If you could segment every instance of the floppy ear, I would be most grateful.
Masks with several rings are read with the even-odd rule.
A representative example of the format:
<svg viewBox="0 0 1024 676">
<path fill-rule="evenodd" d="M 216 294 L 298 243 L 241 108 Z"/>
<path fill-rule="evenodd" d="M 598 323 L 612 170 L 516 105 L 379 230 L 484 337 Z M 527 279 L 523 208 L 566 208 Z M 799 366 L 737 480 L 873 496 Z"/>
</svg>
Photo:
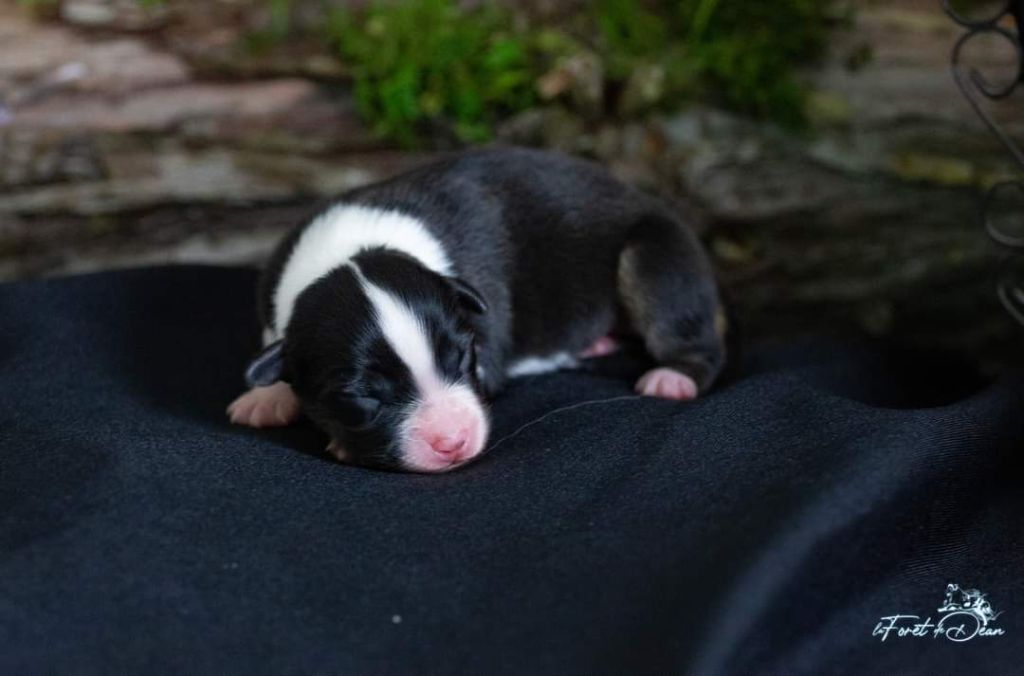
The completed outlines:
<svg viewBox="0 0 1024 676">
<path fill-rule="evenodd" d="M 251 387 L 268 386 L 281 379 L 283 368 L 283 340 L 277 340 L 266 347 L 249 365 L 245 374 L 246 383 Z"/>
<path fill-rule="evenodd" d="M 449 277 L 448 281 L 457 294 L 459 299 L 466 308 L 477 314 L 483 314 L 487 312 L 488 306 L 482 295 L 472 286 L 459 278 Z"/>
</svg>

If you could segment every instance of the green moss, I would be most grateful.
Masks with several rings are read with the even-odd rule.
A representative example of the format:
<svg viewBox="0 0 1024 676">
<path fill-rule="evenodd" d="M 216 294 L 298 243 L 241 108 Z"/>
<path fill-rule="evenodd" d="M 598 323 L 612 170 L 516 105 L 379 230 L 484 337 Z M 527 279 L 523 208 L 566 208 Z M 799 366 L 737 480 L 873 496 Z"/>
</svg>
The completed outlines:
<svg viewBox="0 0 1024 676">
<path fill-rule="evenodd" d="M 26 10 L 32 16 L 37 19 L 53 19 L 60 15 L 60 0 L 18 0 L 18 5 Z"/>
<path fill-rule="evenodd" d="M 611 79 L 630 73 L 640 62 L 658 62 L 665 68 L 667 80 L 665 103 L 674 103 L 683 98 L 715 99 L 730 109 L 773 120 L 791 128 L 804 125 L 806 91 L 793 75 L 797 66 L 817 58 L 823 52 L 829 25 L 836 20 L 835 4 L 818 0 L 748 0 L 742 3 L 719 0 L 679 0 L 675 2 L 645 3 L 640 0 L 599 0 L 595 8 Z"/>
<path fill-rule="evenodd" d="M 363 10 L 327 9 L 326 41 L 342 58 L 352 76 L 357 107 L 378 133 L 411 147 L 437 131 L 447 132 L 463 143 L 489 139 L 498 120 L 537 104 L 539 79 L 585 51 L 587 63 L 597 62 L 598 82 L 588 82 L 585 117 L 597 114 L 633 116 L 653 110 L 668 110 L 690 100 L 710 101 L 737 111 L 797 129 L 808 122 L 809 94 L 796 76 L 798 66 L 812 61 L 823 52 L 830 28 L 849 20 L 850 0 L 593 0 L 555 23 L 531 21 L 509 3 L 499 4 L 491 0 L 471 4 L 454 0 L 372 0 Z M 265 55 L 287 41 L 309 41 L 308 27 L 293 27 L 293 0 L 261 0 L 265 10 L 262 25 L 245 35 L 241 47 L 251 56 Z M 58 11 L 59 0 L 17 0 L 39 16 Z M 568 83 L 556 93 L 567 107 L 580 110 L 579 90 Z M 853 67 L 863 64 L 871 55 L 867 51 L 850 56 Z M 145 8 L 163 6 L 167 0 L 135 0 Z"/>
<path fill-rule="evenodd" d="M 906 152 L 893 156 L 890 160 L 890 167 L 894 174 L 905 180 L 926 182 L 949 186 L 968 186 L 975 185 L 978 180 L 978 173 L 974 164 L 962 159 Z"/>
<path fill-rule="evenodd" d="M 629 80 L 638 72 L 659 73 L 658 98 L 644 105 L 665 109 L 691 99 L 713 100 L 728 108 L 796 128 L 807 122 L 807 91 L 795 75 L 797 67 L 818 57 L 824 51 L 829 29 L 847 16 L 828 0 L 748 0 L 742 3 L 719 0 L 598 0 L 558 25 L 530 25 L 507 9 L 486 3 L 467 10 L 454 0 L 406 0 L 402 2 L 378 2 L 362 12 L 338 10 L 331 16 L 329 36 L 352 72 L 358 108 L 381 134 L 413 146 L 432 125 L 446 124 L 461 141 L 487 140 L 496 120 L 535 104 L 535 82 L 562 57 L 583 49 L 596 53 L 602 63 L 608 111 L 641 112 L 635 105 L 618 106 L 617 96 L 636 89 Z"/>
<path fill-rule="evenodd" d="M 449 122 L 456 136 L 463 141 L 484 141 L 490 136 L 492 125 L 500 116 L 529 107 L 534 101 L 532 50 L 524 34 L 508 27 L 513 23 L 510 12 L 490 5 L 465 11 L 449 0 L 412 0 L 393 4 L 374 4 L 361 15 L 339 10 L 331 18 L 330 33 L 353 76 L 356 102 L 362 115 L 373 123 L 377 132 L 414 146 L 427 123 L 441 120 Z"/>
<path fill-rule="evenodd" d="M 851 121 L 854 111 L 853 107 L 849 101 L 839 93 L 828 91 L 813 91 L 808 95 L 805 107 L 806 114 L 809 120 L 819 127 L 830 127 L 846 125 Z"/>
</svg>

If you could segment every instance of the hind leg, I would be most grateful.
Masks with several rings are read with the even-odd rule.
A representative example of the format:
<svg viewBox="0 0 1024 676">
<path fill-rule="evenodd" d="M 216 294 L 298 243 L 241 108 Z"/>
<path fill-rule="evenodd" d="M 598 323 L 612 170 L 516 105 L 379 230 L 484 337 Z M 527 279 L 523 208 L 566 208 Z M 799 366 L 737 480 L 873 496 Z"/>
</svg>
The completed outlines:
<svg viewBox="0 0 1024 676">
<path fill-rule="evenodd" d="M 658 367 L 647 372 L 636 382 L 635 389 L 638 394 L 649 396 L 687 401 L 694 399 L 698 396 L 698 387 L 693 378 L 678 370 L 666 367 Z"/>
<path fill-rule="evenodd" d="M 613 337 L 605 335 L 599 338 L 587 348 L 577 355 L 581 359 L 592 359 L 606 356 L 616 353 L 620 348 L 619 344 Z"/>
<path fill-rule="evenodd" d="M 643 375 L 636 384 L 637 391 L 644 395 L 683 400 L 692 399 L 709 388 L 719 374 L 725 362 L 724 319 L 711 266 L 697 238 L 687 227 L 671 218 L 659 215 L 640 221 L 620 257 L 618 267 L 618 290 L 621 302 L 634 331 L 641 336 L 648 352 L 660 366 Z"/>
</svg>

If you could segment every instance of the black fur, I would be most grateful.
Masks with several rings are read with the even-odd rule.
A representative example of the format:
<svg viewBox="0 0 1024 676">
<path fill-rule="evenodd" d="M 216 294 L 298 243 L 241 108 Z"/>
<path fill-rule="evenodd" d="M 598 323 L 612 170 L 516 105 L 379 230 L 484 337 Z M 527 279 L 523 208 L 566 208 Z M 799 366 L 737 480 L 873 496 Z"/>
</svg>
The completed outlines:
<svg viewBox="0 0 1024 676">
<path fill-rule="evenodd" d="M 639 334 L 652 357 L 693 377 L 702 391 L 710 386 L 723 366 L 726 349 L 714 322 L 720 303 L 710 264 L 693 232 L 666 204 L 618 181 L 598 165 L 552 153 L 520 149 L 496 149 L 459 154 L 389 180 L 346 193 L 338 202 L 395 210 L 419 218 L 442 244 L 454 266 L 455 279 L 445 279 L 396 251 L 378 250 L 361 253 L 355 260 L 370 280 L 402 296 L 424 320 L 435 346 L 439 368 L 472 384 L 487 396 L 502 387 L 507 366 L 519 357 L 579 352 L 614 329 Z M 322 278 L 300 294 L 286 334 L 282 377 L 292 383 L 309 417 L 375 464 L 388 464 L 395 421 L 410 398 L 408 375 L 372 325 L 368 306 L 352 270 L 341 268 Z M 270 322 L 274 290 L 290 254 L 306 223 L 286 237 L 267 265 L 259 304 L 266 322 Z M 341 421 L 361 415 L 350 399 L 396 402 L 361 434 Z"/>
</svg>

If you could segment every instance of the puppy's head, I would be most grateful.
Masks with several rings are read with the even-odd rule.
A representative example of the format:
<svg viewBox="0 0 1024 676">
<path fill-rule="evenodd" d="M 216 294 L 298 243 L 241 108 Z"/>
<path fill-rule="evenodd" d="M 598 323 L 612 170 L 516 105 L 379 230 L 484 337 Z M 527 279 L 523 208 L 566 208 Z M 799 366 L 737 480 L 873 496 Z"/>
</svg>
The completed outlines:
<svg viewBox="0 0 1024 676">
<path fill-rule="evenodd" d="M 312 284 L 298 296 L 283 342 L 271 345 L 252 363 L 248 374 L 253 384 L 268 384 L 279 378 L 288 381 L 302 402 L 304 412 L 332 438 L 329 448 L 339 459 L 356 464 L 409 471 L 434 472 L 448 471 L 476 457 L 483 450 L 489 427 L 476 370 L 476 332 L 474 328 L 487 308 L 481 296 L 465 283 L 430 271 L 411 258 L 391 252 L 369 251 Z"/>
</svg>

